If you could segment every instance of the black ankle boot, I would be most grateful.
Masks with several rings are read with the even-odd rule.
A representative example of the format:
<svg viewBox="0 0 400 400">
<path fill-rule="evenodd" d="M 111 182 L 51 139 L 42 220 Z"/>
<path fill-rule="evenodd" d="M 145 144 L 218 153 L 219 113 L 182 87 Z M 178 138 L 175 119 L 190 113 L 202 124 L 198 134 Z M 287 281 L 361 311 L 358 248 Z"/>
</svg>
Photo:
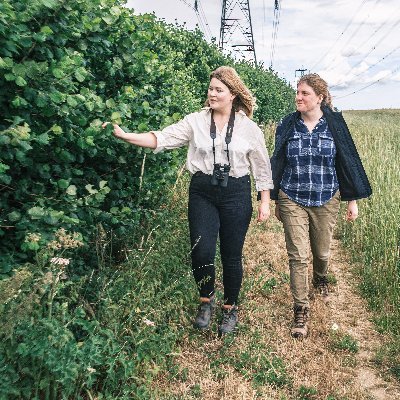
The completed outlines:
<svg viewBox="0 0 400 400">
<path fill-rule="evenodd" d="M 215 305 L 215 299 L 211 297 L 210 302 L 203 302 L 199 305 L 197 314 L 194 322 L 193 325 L 195 328 L 203 330 L 208 328 L 211 322 L 212 317 L 214 313 Z"/>
<path fill-rule="evenodd" d="M 236 328 L 237 328 L 238 316 L 238 310 L 237 306 L 233 306 L 229 309 L 223 309 L 223 314 L 221 323 L 218 329 L 219 336 L 235 332 Z"/>
</svg>

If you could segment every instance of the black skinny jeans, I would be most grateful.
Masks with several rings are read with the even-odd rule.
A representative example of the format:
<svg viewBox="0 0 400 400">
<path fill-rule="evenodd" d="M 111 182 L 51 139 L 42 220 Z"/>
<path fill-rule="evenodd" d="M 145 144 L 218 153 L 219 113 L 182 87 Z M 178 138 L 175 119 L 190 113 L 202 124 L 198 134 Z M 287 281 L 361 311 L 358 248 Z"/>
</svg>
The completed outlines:
<svg viewBox="0 0 400 400">
<path fill-rule="evenodd" d="M 190 184 L 188 214 L 192 250 L 191 254 L 192 260 L 192 268 L 195 280 L 198 286 L 201 297 L 209 298 L 214 294 L 215 276 L 214 262 L 218 235 L 220 239 L 220 249 L 223 268 L 224 303 L 228 305 L 237 304 L 239 292 L 241 287 L 243 273 L 242 258 L 242 251 L 246 234 L 252 214 L 251 187 L 249 175 L 239 178 L 229 177 L 227 188 L 211 185 L 211 176 L 197 173 L 193 176 Z"/>
</svg>

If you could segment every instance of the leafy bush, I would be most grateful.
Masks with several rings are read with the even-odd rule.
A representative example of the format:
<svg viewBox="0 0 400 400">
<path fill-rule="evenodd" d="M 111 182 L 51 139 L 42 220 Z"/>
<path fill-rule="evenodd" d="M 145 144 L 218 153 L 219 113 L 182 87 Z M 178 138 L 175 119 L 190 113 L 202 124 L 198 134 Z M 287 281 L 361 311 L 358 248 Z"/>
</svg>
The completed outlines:
<svg viewBox="0 0 400 400">
<path fill-rule="evenodd" d="M 15 265 L 31 260 L 40 243 L 32 244 L 26 236 L 31 233 L 40 234 L 44 241 L 49 240 L 60 226 L 70 231 L 80 232 L 86 245 L 85 254 L 91 253 L 94 236 L 100 224 L 107 231 L 113 231 L 115 249 L 118 240 L 137 229 L 147 212 L 163 202 L 163 187 L 176 179 L 176 173 L 184 158 L 184 152 L 177 151 L 155 156 L 151 151 L 135 148 L 114 139 L 109 131 L 100 129 L 101 121 L 110 120 L 124 124 L 129 131 L 147 131 L 171 124 L 187 113 L 200 109 L 205 96 L 210 71 L 222 64 L 235 64 L 232 60 L 223 56 L 216 47 L 206 43 L 200 32 L 192 32 L 157 21 L 153 15 L 137 16 L 114 0 L 80 0 L 72 3 L 55 0 L 3 0 L 0 6 L 0 104 L 2 111 L 0 119 L 0 178 L 1 240 L 0 251 L 4 256 L 1 262 L 1 273 L 9 273 Z M 272 73 L 243 63 L 236 66 L 260 100 L 256 117 L 259 122 L 280 118 L 287 111 L 290 88 Z"/>
</svg>

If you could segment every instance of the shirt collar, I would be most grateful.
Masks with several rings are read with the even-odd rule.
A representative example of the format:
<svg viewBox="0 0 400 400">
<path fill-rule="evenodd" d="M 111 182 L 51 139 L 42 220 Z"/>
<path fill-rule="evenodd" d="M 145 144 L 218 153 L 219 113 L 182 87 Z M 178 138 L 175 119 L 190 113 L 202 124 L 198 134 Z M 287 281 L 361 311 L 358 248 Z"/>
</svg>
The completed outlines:
<svg viewBox="0 0 400 400">
<path fill-rule="evenodd" d="M 209 116 L 211 113 L 211 107 L 204 107 L 200 110 L 205 111 L 205 115 L 207 124 L 209 126 L 211 125 L 211 121 Z M 236 113 L 242 116 L 242 117 L 247 115 L 245 113 L 243 110 L 240 110 Z"/>
</svg>

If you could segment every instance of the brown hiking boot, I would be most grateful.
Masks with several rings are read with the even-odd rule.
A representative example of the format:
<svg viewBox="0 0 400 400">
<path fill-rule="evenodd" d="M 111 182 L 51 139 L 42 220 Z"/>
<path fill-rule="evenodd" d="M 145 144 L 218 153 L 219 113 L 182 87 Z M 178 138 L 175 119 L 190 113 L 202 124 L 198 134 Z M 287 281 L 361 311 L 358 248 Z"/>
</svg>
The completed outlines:
<svg viewBox="0 0 400 400">
<path fill-rule="evenodd" d="M 291 336 L 297 339 L 301 339 L 306 337 L 308 333 L 308 325 L 309 311 L 309 307 L 305 306 L 297 306 L 295 305 L 293 311 L 294 309 L 294 320 L 293 325 L 291 331 Z"/>
<path fill-rule="evenodd" d="M 322 300 L 324 304 L 328 305 L 331 300 L 331 296 L 330 298 L 329 293 L 328 282 L 327 277 L 317 277 L 319 278 L 314 278 L 312 284 L 313 284 L 314 292 L 314 296 L 312 297 L 318 296 Z"/>
</svg>

